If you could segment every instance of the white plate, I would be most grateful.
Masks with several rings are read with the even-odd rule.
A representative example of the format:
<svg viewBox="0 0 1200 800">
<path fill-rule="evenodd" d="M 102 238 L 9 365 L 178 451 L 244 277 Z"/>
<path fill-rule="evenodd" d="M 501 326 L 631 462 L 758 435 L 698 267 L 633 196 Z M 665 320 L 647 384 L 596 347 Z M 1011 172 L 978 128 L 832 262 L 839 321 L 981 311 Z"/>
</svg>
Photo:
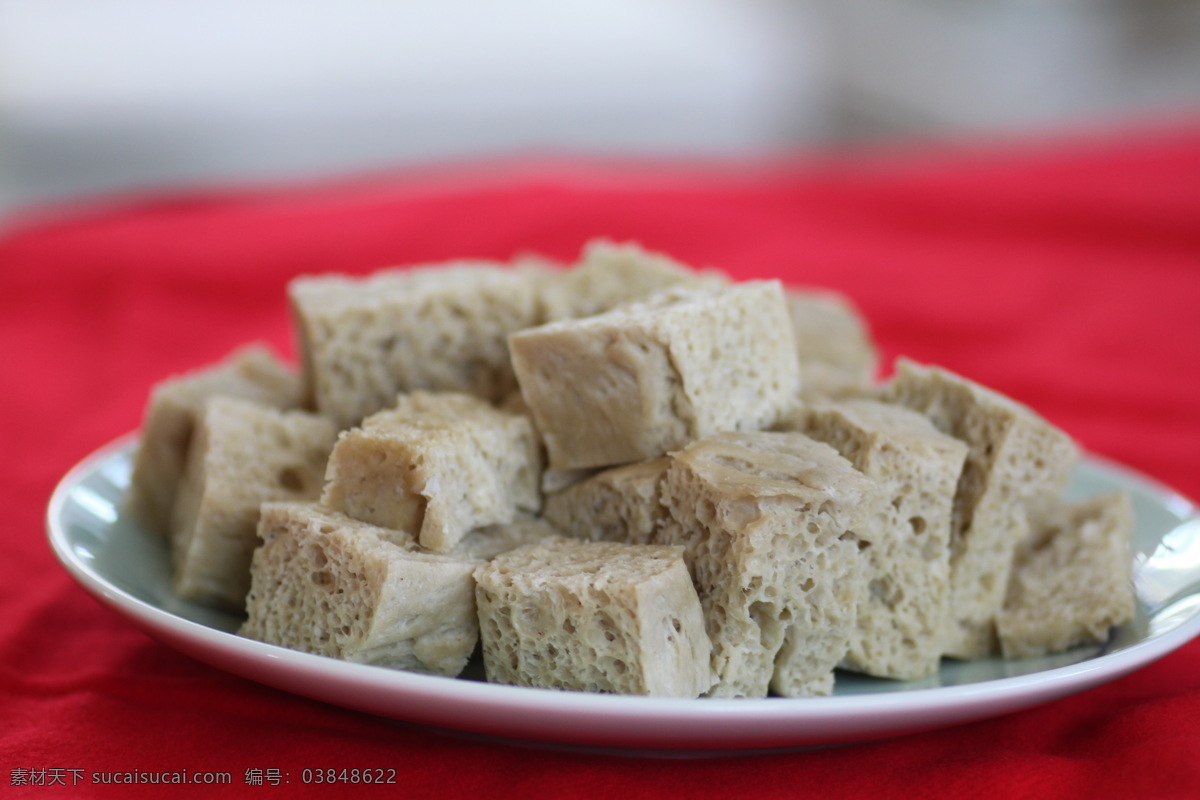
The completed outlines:
<svg viewBox="0 0 1200 800">
<path fill-rule="evenodd" d="M 129 437 L 100 450 L 63 477 L 48 508 L 49 539 L 58 558 L 85 589 L 160 640 L 202 661 L 272 686 L 351 709 L 461 732 L 565 746 L 635 749 L 643 753 L 790 748 L 885 737 L 983 719 L 1043 703 L 1110 681 L 1160 658 L 1200 633 L 1200 514 L 1190 501 L 1122 467 L 1090 457 L 1077 470 L 1070 494 L 1082 497 L 1118 487 L 1129 490 L 1136 517 L 1134 569 L 1138 608 L 1135 620 L 1116 630 L 1106 646 L 1079 648 L 1055 657 L 1017 661 L 944 662 L 938 677 L 908 684 L 839 673 L 834 696 L 805 699 L 684 700 L 600 695 L 484 684 L 477 662 L 459 679 L 412 674 L 291 651 L 235 636 L 240 619 L 177 599 L 170 593 L 166 546 L 121 516 L 119 501 L 129 481 L 133 440 Z"/>
</svg>

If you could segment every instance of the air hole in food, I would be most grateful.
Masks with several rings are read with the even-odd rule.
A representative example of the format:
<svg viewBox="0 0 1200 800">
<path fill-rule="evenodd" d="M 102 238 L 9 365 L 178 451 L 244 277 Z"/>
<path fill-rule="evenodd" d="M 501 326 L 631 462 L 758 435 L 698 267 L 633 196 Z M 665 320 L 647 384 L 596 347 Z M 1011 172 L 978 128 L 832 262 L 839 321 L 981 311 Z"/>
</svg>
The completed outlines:
<svg viewBox="0 0 1200 800">
<path fill-rule="evenodd" d="M 286 467 L 279 472 L 278 477 L 278 482 L 281 487 L 289 491 L 296 492 L 302 492 L 306 488 L 300 471 L 293 467 Z"/>
</svg>

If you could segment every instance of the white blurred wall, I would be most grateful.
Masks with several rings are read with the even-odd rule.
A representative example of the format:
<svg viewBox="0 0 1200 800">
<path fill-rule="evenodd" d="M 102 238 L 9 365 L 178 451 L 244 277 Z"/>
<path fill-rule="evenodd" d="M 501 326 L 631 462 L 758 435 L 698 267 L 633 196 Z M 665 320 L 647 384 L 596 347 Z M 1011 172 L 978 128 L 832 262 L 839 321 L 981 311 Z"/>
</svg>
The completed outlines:
<svg viewBox="0 0 1200 800">
<path fill-rule="evenodd" d="M 110 193 L 336 175 L 425 161 L 545 152 L 645 156 L 735 157 L 902 135 L 942 137 L 1034 130 L 1200 108 L 1200 0 L 505 0 L 346 0 L 336 4 L 294 0 L 0 0 L 0 209 Z"/>
<path fill-rule="evenodd" d="M 621 154 L 744 155 L 826 136 L 824 56 L 800 7 L 783 0 L 572 0 L 409 0 L 346 0 L 338 4 L 272 0 L 50 0 L 0 0 L 0 131 L 10 165 L 6 184 L 15 201 L 38 201 L 125 188 L 323 175 L 415 161 L 545 151 Z"/>
</svg>

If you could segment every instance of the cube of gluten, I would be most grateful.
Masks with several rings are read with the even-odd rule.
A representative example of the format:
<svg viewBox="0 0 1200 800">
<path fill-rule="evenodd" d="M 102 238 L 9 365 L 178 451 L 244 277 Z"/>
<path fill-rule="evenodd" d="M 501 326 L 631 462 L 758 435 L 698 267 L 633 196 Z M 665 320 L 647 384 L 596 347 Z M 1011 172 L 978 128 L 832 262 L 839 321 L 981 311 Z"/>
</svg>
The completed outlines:
<svg viewBox="0 0 1200 800">
<path fill-rule="evenodd" d="M 546 321 L 584 317 L 606 312 L 622 304 L 641 299 L 661 289 L 673 286 L 715 286 L 728 282 L 728 278 L 714 270 L 697 271 L 663 254 L 648 251 L 633 243 L 618 244 L 607 240 L 593 240 L 585 246 L 579 262 L 568 270 L 548 274 L 543 291 Z"/>
<path fill-rule="evenodd" d="M 965 443 L 939 432 L 925 417 L 907 408 L 865 400 L 851 400 L 835 404 L 815 403 L 806 409 L 799 431 L 833 446 L 863 474 L 878 483 L 887 501 L 883 516 L 871 521 L 873 546 L 865 551 L 868 590 L 843 667 L 881 677 L 908 680 L 922 679 L 937 672 L 942 652 L 942 635 L 949 617 L 950 536 L 955 492 L 967 452 Z"/>
<path fill-rule="evenodd" d="M 560 491 L 600 470 L 594 469 L 563 470 L 543 469 L 539 485 L 544 496 Z M 523 415 L 527 417 L 536 430 L 536 423 L 518 388 L 496 406 L 500 409 L 511 413 Z M 541 442 L 541 435 L 539 431 L 536 436 Z"/>
<path fill-rule="evenodd" d="M 1112 627 L 1127 623 L 1133 616 L 1136 601 L 1132 581 L 1132 506 L 1127 492 L 1114 492 L 1073 503 L 1056 498 L 1039 504 L 1033 509 L 1031 535 L 1018 547 L 1003 609 L 997 616 L 997 628 L 1003 654 L 1006 658 L 1028 658 L 1064 651 L 1076 645 L 1105 642 Z"/>
<path fill-rule="evenodd" d="M 449 552 L 471 529 L 514 521 L 519 511 L 534 513 L 540 510 L 541 447 L 529 417 L 499 410 L 479 398 L 462 393 L 417 391 L 400 397 L 393 408 L 369 416 L 360 426 L 341 433 L 329 461 L 322 503 L 359 520 L 411 533 L 423 547 L 435 552 Z"/>
<path fill-rule="evenodd" d="M 345 428 L 392 404 L 397 393 L 421 389 L 466 392 L 496 402 L 516 388 L 506 344 L 507 334 L 542 322 L 539 290 L 541 271 L 485 262 L 463 262 L 448 265 L 382 271 L 361 279 L 338 276 L 296 278 L 289 287 L 307 391 L 315 408 Z"/>
<path fill-rule="evenodd" d="M 697 596 L 678 548 L 552 538 L 500 555 L 475 572 L 484 665 L 490 681 L 526 686 L 586 691 L 695 698 L 711 686 L 708 639 Z"/>
<path fill-rule="evenodd" d="M 792 402 L 798 385 L 798 363 L 787 310 L 779 282 L 752 282 L 720 289 L 668 290 L 637 303 L 585 319 L 560 321 L 514 334 L 509 339 L 514 366 L 523 395 L 546 444 L 550 468 L 557 470 L 610 466 L 658 457 L 694 439 L 724 430 L 756 430 L 771 426 Z"/>
<path fill-rule="evenodd" d="M 242 611 L 249 586 L 251 555 L 257 544 L 256 530 L 261 502 L 314 499 L 320 495 L 326 461 L 337 435 L 332 421 L 303 411 L 283 411 L 244 400 L 217 396 L 208 401 L 199 419 L 173 513 L 171 540 L 174 591 L 182 598 L 234 610 Z"/>
<path fill-rule="evenodd" d="M 525 545 L 535 543 L 550 537 L 562 535 L 558 528 L 547 520 L 527 514 L 519 513 L 511 522 L 484 526 L 471 531 L 459 541 L 451 552 L 457 554 L 480 560 L 489 560 L 501 554 Z"/>
<path fill-rule="evenodd" d="M 670 462 L 668 457 L 654 459 L 607 469 L 546 497 L 543 515 L 560 530 L 573 537 L 595 541 L 607 541 L 641 544 L 652 543 L 657 532 L 665 522 L 667 514 L 661 502 L 660 485 Z"/>
<path fill-rule="evenodd" d="M 125 499 L 125 510 L 143 528 L 164 538 L 169 536 L 173 506 L 188 457 L 188 451 L 197 422 L 206 401 L 213 396 L 238 397 L 282 409 L 297 407 L 303 400 L 301 380 L 262 345 L 251 345 L 237 350 L 217 364 L 160 382 L 152 391 L 145 410 L 128 493 Z"/>
<path fill-rule="evenodd" d="M 984 657 L 997 651 L 995 616 L 1003 604 L 1015 548 L 1029 531 L 1026 504 L 1039 497 L 1061 493 L 1078 459 L 1078 449 L 1070 437 L 1026 407 L 994 391 L 945 370 L 900 359 L 895 377 L 882 388 L 881 399 L 916 410 L 929 418 L 938 429 L 967 443 L 969 450 L 956 492 L 951 543 L 951 619 L 944 644 L 944 654 L 965 659 Z"/>
<path fill-rule="evenodd" d="M 770 689 L 787 697 L 831 693 L 834 667 L 846 656 L 855 628 L 857 611 L 866 590 L 863 550 L 871 518 L 883 512 L 877 487 L 831 447 L 798 433 L 723 433 L 699 440 L 674 454 L 662 485 L 663 499 L 671 518 L 657 538 L 660 543 L 681 545 L 705 612 L 706 628 L 713 645 L 713 666 L 718 682 L 709 693 L 716 696 L 765 696 Z"/>
<path fill-rule="evenodd" d="M 795 335 L 802 379 L 802 394 L 807 397 L 841 397 L 862 395 L 872 386 L 878 364 L 878 353 L 865 319 L 849 298 L 835 292 L 824 290 L 789 288 L 786 293 L 789 312 Z"/>
<path fill-rule="evenodd" d="M 482 562 L 465 556 L 432 554 L 388 540 L 395 534 L 309 503 L 265 503 L 258 528 L 262 543 L 253 556 L 251 588 L 247 598 L 247 618 L 239 633 L 246 637 L 293 649 L 351 661 L 454 677 L 463 670 L 479 638 L 472 573 Z"/>
</svg>

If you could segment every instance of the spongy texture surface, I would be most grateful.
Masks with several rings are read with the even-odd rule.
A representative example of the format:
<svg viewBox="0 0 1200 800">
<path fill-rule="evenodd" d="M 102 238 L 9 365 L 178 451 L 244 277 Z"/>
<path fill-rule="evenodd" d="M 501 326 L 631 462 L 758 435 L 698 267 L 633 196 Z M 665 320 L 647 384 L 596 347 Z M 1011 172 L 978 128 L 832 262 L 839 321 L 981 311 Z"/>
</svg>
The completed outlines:
<svg viewBox="0 0 1200 800">
<path fill-rule="evenodd" d="M 801 391 L 805 397 L 841 397 L 862 393 L 872 385 L 878 365 L 878 352 L 865 319 L 848 297 L 828 290 L 790 288 L 785 292 L 801 367 Z"/>
<path fill-rule="evenodd" d="M 512 522 L 520 512 L 536 513 L 540 508 L 541 447 L 529 416 L 503 411 L 474 396 L 460 393 L 418 391 L 400 396 L 394 407 L 366 418 L 360 427 L 342 432 L 330 457 L 322 503 L 364 522 L 410 532 L 426 549 L 445 553 L 474 528 Z"/>
<path fill-rule="evenodd" d="M 547 446 L 549 466 L 557 471 L 609 466 L 655 458 L 696 438 L 725 430 L 758 430 L 772 425 L 793 402 L 798 386 L 798 361 L 786 306 L 779 282 L 754 282 L 713 289 L 666 289 L 644 300 L 592 317 L 557 322 L 514 334 L 509 341 L 521 391 Z"/>
<path fill-rule="evenodd" d="M 548 275 L 543 292 L 546 321 L 589 316 L 605 312 L 625 303 L 641 299 L 661 289 L 673 286 L 688 286 L 719 285 L 729 279 L 714 270 L 697 271 L 662 254 L 649 251 L 633 243 L 617 243 L 605 240 L 593 240 L 586 245 L 579 261 L 569 269 Z"/>
<path fill-rule="evenodd" d="M 925 417 L 909 409 L 866 400 L 853 400 L 835 404 L 815 403 L 808 408 L 801 431 L 834 447 L 867 477 L 877 482 L 886 500 L 882 515 L 872 520 L 874 545 L 865 552 L 868 591 L 859 612 L 856 631 L 842 666 L 877 676 L 907 680 L 924 678 L 937 672 L 941 656 L 942 636 L 949 614 L 950 539 L 955 491 L 967 450 L 965 443 L 937 431 Z"/>
<path fill-rule="evenodd" d="M 546 498 L 544 516 L 566 534 L 579 538 L 597 541 L 612 541 L 639 544 L 651 543 L 666 519 L 667 513 L 661 502 L 660 484 L 670 463 L 667 456 L 608 469 L 586 478 Z"/>
<path fill-rule="evenodd" d="M 484 659 L 489 680 L 519 685 L 601 692 L 695 697 L 710 687 L 709 650 L 700 604 L 678 548 L 553 538 L 500 555 L 476 571 L 477 591 Z"/>
<path fill-rule="evenodd" d="M 171 544 L 175 592 L 182 598 L 241 611 L 249 588 L 251 555 L 257 543 L 256 530 L 261 502 L 316 499 L 320 493 L 326 462 L 337 433 L 331 420 L 301 411 L 284 411 L 237 398 L 218 396 L 209 400 L 200 416 L 173 514 Z"/>
<path fill-rule="evenodd" d="M 939 430 L 965 442 L 970 447 L 956 492 L 951 545 L 951 605 L 954 619 L 948 627 L 943 651 L 958 658 L 979 658 L 997 652 L 994 617 L 1003 603 L 1015 548 L 1029 530 L 1026 505 L 1040 496 L 1061 494 L 1078 458 L 1078 448 L 1067 435 L 1026 407 L 994 391 L 952 373 L 900 359 L 895 377 L 883 388 L 881 398 L 913 409 L 927 416 Z"/>
<path fill-rule="evenodd" d="M 215 395 L 236 397 L 283 409 L 299 406 L 303 400 L 301 380 L 262 345 L 250 345 L 234 352 L 221 362 L 187 374 L 166 379 L 155 386 L 145 408 L 138 447 L 135 454 L 130 490 L 126 498 L 126 511 L 144 528 L 164 538 L 168 537 L 176 495 L 188 458 L 188 451 L 197 422 L 206 401 Z"/>
<path fill-rule="evenodd" d="M 492 262 L 463 262 L 454 265 L 381 271 L 362 280 L 333 276 L 298 278 L 288 286 L 307 388 L 315 408 L 335 420 L 342 429 L 357 424 L 363 417 L 390 406 L 398 392 L 420 389 L 467 392 L 498 402 L 515 388 L 505 337 L 510 333 L 540 323 L 542 315 L 538 294 L 543 271 L 532 268 L 512 268 Z"/>
<path fill-rule="evenodd" d="M 871 544 L 862 537 L 872 516 L 880 513 L 878 489 L 830 446 L 797 433 L 760 433 L 722 433 L 695 442 L 673 456 L 663 484 L 663 500 L 671 516 L 657 540 L 681 545 L 704 609 L 707 629 L 713 644 L 713 668 L 719 683 L 710 692 L 719 696 L 765 696 L 769 689 L 788 696 L 827 694 L 833 690 L 833 670 L 847 652 L 866 585 L 862 550 Z"/>
<path fill-rule="evenodd" d="M 477 642 L 478 632 L 472 572 L 481 562 L 467 557 L 430 554 L 384 540 L 388 532 L 312 504 L 270 503 L 263 506 L 259 528 L 262 544 L 253 557 L 251 590 L 247 599 L 248 618 L 241 630 L 243 636 L 289 648 L 364 663 L 451 676 L 460 674 Z"/>
<path fill-rule="evenodd" d="M 1131 620 L 1136 602 L 1132 581 L 1132 504 L 1127 493 L 1117 492 L 1074 503 L 1058 500 L 1039 504 L 1033 511 L 1031 536 L 1018 548 L 1004 606 L 996 620 L 1003 653 L 1006 658 L 1024 658 L 1060 652 L 1078 644 L 1105 642 L 1111 628 Z"/>
</svg>

